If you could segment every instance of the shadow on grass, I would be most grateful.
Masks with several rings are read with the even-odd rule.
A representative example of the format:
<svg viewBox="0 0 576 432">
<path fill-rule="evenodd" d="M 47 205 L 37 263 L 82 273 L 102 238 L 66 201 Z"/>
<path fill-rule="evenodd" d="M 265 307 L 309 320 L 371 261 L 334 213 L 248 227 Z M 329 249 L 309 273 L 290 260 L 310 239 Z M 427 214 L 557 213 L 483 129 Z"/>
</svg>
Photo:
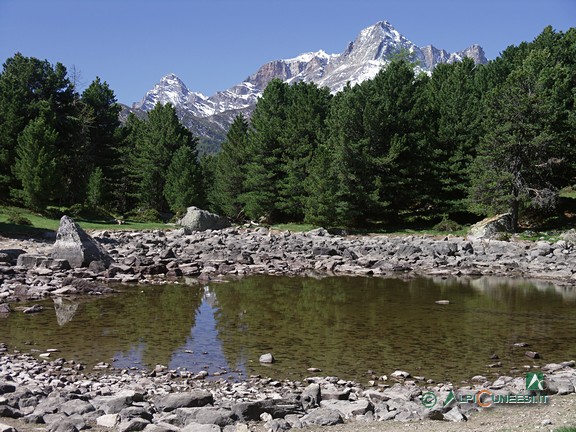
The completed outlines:
<svg viewBox="0 0 576 432">
<path fill-rule="evenodd" d="M 4 222 L 0 222 L 0 236 L 11 238 L 34 238 L 47 240 L 51 239 L 55 239 L 56 233 L 52 230 L 23 225 L 16 224 Z"/>
</svg>

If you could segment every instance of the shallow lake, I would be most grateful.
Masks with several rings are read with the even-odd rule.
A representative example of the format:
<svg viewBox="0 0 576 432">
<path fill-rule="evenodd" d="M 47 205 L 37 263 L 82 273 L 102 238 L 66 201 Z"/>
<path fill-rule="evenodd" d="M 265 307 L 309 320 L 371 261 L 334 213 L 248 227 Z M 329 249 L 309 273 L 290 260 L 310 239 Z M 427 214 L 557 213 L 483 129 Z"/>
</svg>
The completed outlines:
<svg viewBox="0 0 576 432">
<path fill-rule="evenodd" d="M 0 341 L 24 352 L 56 348 L 61 351 L 52 355 L 93 365 L 98 362 L 107 362 L 118 368 L 152 368 L 157 364 L 197 372 L 201 370 L 224 373 L 223 377 L 238 379 L 254 374 L 298 380 L 310 375 L 332 375 L 364 382 L 370 378 L 369 369 L 378 375 L 388 375 L 397 369 L 436 380 L 458 382 L 478 374 L 491 376 L 510 374 L 511 370 L 524 371 L 524 367 L 576 359 L 576 290 L 543 282 L 493 278 L 465 279 L 420 278 L 408 280 L 377 278 L 331 277 L 319 279 L 311 278 L 256 276 L 232 282 L 202 286 L 185 284 L 121 287 L 122 292 L 114 296 L 42 302 L 46 310 L 37 314 L 11 313 L 0 320 Z M 277 361 L 271 366 L 259 365 L 259 355 L 272 352 Z M 534 360 L 524 355 L 527 350 L 537 351 L 543 358 Z M 312 374 L 306 370 L 312 366 L 322 371 Z M 435 304 L 436 300 L 450 300 L 448 305 Z M 502 368 L 487 368 L 499 360 Z M 528 343 L 528 347 L 513 347 L 518 342 Z"/>
</svg>

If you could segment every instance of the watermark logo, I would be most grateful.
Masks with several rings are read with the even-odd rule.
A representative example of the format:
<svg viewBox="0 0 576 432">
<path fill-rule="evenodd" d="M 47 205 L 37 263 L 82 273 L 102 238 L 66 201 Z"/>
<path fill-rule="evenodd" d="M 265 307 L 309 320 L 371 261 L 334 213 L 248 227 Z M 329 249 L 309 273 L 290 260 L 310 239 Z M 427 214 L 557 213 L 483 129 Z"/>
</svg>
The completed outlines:
<svg viewBox="0 0 576 432">
<path fill-rule="evenodd" d="M 430 392 L 423 393 L 422 396 L 421 401 L 422 399 L 422 404 L 427 408 L 431 408 L 436 405 L 437 401 L 437 397 L 435 393 L 430 391 Z"/>
<path fill-rule="evenodd" d="M 544 377 L 543 373 L 527 373 L 526 378 L 526 390 L 543 391 L 544 389 Z"/>
<path fill-rule="evenodd" d="M 453 391 L 451 390 L 448 395 L 445 401 L 444 402 L 443 407 L 446 407 L 456 400 L 456 397 Z"/>
<path fill-rule="evenodd" d="M 443 404 L 443 409 L 453 404 L 475 404 L 482 408 L 489 408 L 498 404 L 533 404 L 548 403 L 548 396 L 539 393 L 545 389 L 545 382 L 543 373 L 527 373 L 525 382 L 526 390 L 538 392 L 538 394 L 508 394 L 500 392 L 496 392 L 486 389 L 482 389 L 476 392 L 459 394 L 451 390 L 448 394 Z M 427 392 L 422 394 L 422 403 L 427 408 L 431 408 L 435 406 L 437 402 L 437 395 L 433 392 Z"/>
</svg>

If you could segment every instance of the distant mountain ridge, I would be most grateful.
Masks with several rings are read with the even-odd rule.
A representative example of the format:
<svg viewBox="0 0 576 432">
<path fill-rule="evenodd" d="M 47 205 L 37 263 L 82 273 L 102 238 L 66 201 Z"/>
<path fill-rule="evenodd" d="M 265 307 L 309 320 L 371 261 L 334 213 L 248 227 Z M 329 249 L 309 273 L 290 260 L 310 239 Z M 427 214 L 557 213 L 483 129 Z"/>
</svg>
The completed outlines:
<svg viewBox="0 0 576 432">
<path fill-rule="evenodd" d="M 173 103 L 182 121 L 192 132 L 201 137 L 203 151 L 208 151 L 224 139 L 228 127 L 234 117 L 239 113 L 250 113 L 267 85 L 274 77 L 289 83 L 301 82 L 314 82 L 321 87 L 328 87 L 334 93 L 339 91 L 349 82 L 352 86 L 372 78 L 398 54 L 407 53 L 421 71 L 431 72 L 437 64 L 459 61 L 466 57 L 472 58 L 475 63 L 488 63 L 481 45 L 473 45 L 461 51 L 450 53 L 430 45 L 420 48 L 403 36 L 388 21 L 382 21 L 362 30 L 354 41 L 350 42 L 345 50 L 339 54 L 328 54 L 323 51 L 306 53 L 290 59 L 276 60 L 266 63 L 255 72 L 237 85 L 208 97 L 200 93 L 190 91 L 181 79 L 172 73 L 165 76 L 152 89 L 148 91 L 140 102 L 134 103 L 131 110 L 142 113 L 151 110 L 158 102 L 162 104 Z"/>
</svg>

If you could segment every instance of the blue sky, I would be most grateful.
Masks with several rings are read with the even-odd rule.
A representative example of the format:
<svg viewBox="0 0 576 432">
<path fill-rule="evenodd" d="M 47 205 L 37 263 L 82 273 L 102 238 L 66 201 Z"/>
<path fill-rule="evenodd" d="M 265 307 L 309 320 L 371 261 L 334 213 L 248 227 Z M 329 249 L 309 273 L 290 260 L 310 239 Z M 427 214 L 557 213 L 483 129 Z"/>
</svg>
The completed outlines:
<svg viewBox="0 0 576 432">
<path fill-rule="evenodd" d="M 139 100 L 163 76 L 171 72 L 176 73 L 191 90 L 210 95 L 240 82 L 265 62 L 321 49 L 329 53 L 340 53 L 362 29 L 382 20 L 388 20 L 400 33 L 419 46 L 431 44 L 450 52 L 463 49 L 474 43 L 482 45 L 489 59 L 495 58 L 509 45 L 533 40 L 548 24 L 560 32 L 576 26 L 576 0 L 293 0 L 289 1 L 263 0 L 0 0 L 0 64 L 19 51 L 24 55 L 61 63 L 80 72 L 82 80 L 87 86 L 97 75 L 108 82 L 120 102 L 130 104 Z"/>
</svg>

